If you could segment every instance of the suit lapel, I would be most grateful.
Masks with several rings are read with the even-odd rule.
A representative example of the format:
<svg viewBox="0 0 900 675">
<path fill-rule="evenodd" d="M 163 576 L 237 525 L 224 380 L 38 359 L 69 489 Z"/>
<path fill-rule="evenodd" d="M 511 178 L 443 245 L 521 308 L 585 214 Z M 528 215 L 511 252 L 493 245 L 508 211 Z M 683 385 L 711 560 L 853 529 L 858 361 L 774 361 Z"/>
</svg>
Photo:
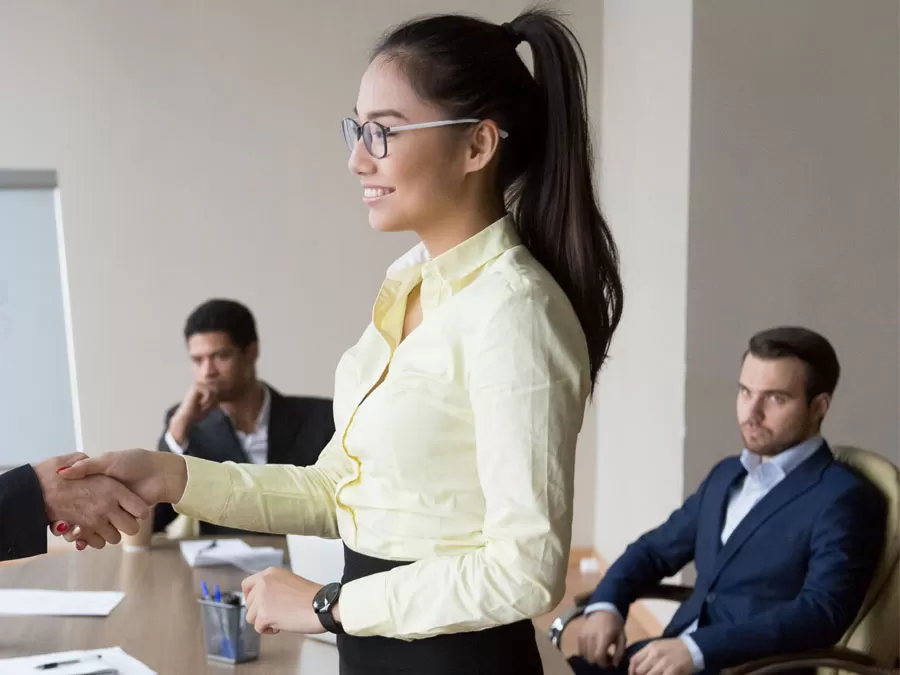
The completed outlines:
<svg viewBox="0 0 900 675">
<path fill-rule="evenodd" d="M 705 541 L 701 542 L 699 548 L 707 557 L 705 569 L 713 569 L 715 565 L 715 560 L 721 550 L 721 533 L 723 528 L 730 495 L 733 487 L 746 475 L 746 471 L 740 461 L 736 459 L 722 470 L 710 487 L 707 498 L 710 508 L 706 508 L 701 511 L 703 517 L 706 521 L 703 530 Z"/>
<path fill-rule="evenodd" d="M 204 421 L 197 426 L 208 439 L 207 447 L 213 449 L 216 456 L 216 461 L 232 461 L 240 463 L 250 462 L 239 440 L 229 417 L 222 411 L 218 409 L 211 412 Z"/>
<path fill-rule="evenodd" d="M 731 559 L 759 527 L 788 504 L 814 486 L 820 479 L 822 473 L 833 459 L 827 445 L 823 444 L 813 455 L 799 465 L 752 508 L 737 527 L 719 553 L 711 585 Z M 723 514 L 718 531 L 720 537 L 724 521 Z M 725 508 L 721 511 L 724 515 Z"/>
</svg>

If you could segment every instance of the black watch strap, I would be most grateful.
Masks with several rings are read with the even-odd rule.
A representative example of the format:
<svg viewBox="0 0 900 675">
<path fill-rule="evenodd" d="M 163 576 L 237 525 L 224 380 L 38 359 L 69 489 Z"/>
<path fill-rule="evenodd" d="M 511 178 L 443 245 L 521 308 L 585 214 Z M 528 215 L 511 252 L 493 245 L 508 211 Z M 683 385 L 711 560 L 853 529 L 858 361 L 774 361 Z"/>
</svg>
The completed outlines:
<svg viewBox="0 0 900 675">
<path fill-rule="evenodd" d="M 343 626 L 334 619 L 331 608 L 328 610 L 317 613 L 317 615 L 323 627 L 329 632 L 336 634 L 344 634 Z"/>
<path fill-rule="evenodd" d="M 318 591 L 313 600 L 313 609 L 323 627 L 328 631 L 335 634 L 343 634 L 344 632 L 342 625 L 336 621 L 333 615 L 333 609 L 339 598 L 341 589 L 341 583 L 331 583 L 323 587 Z"/>
</svg>

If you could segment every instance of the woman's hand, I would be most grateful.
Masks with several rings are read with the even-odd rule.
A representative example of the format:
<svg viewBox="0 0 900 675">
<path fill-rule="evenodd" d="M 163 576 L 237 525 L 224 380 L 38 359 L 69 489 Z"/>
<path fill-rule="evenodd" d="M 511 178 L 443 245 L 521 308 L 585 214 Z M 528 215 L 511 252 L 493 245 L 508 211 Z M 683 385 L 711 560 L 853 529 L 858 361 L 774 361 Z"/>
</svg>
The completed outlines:
<svg viewBox="0 0 900 675">
<path fill-rule="evenodd" d="M 283 568 L 273 567 L 246 578 L 242 584 L 247 610 L 247 619 L 260 634 L 276 634 L 282 630 L 295 633 L 314 634 L 324 633 L 325 630 L 313 609 L 313 599 L 322 586 L 298 576 Z"/>
<path fill-rule="evenodd" d="M 86 458 L 76 462 L 70 467 L 60 471 L 60 475 L 64 478 L 74 480 L 97 474 L 104 475 L 119 481 L 149 504 L 154 505 L 158 503 L 177 503 L 183 495 L 187 482 L 187 472 L 184 458 L 172 453 L 136 449 L 106 453 L 99 456 Z"/>
<path fill-rule="evenodd" d="M 118 482 L 103 476 L 91 476 L 76 482 L 66 480 L 59 475 L 65 468 L 88 458 L 83 453 L 51 458 L 34 465 L 34 471 L 39 483 L 48 519 L 52 521 L 54 534 L 61 535 L 77 524 L 82 542 L 79 549 L 89 545 L 95 548 L 103 548 L 106 542 L 117 544 L 121 539 L 120 533 L 134 534 L 139 531 L 139 519 L 148 516 L 150 506 Z"/>
<path fill-rule="evenodd" d="M 187 469 L 183 457 L 172 453 L 137 449 L 106 453 L 96 457 L 85 458 L 58 472 L 62 478 L 73 481 L 94 475 L 103 475 L 118 481 L 151 506 L 161 502 L 178 503 L 187 485 Z M 61 535 L 68 541 L 75 541 L 78 549 L 83 550 L 88 543 L 82 538 L 82 529 L 70 523 L 58 521 L 50 526 L 54 534 Z"/>
</svg>

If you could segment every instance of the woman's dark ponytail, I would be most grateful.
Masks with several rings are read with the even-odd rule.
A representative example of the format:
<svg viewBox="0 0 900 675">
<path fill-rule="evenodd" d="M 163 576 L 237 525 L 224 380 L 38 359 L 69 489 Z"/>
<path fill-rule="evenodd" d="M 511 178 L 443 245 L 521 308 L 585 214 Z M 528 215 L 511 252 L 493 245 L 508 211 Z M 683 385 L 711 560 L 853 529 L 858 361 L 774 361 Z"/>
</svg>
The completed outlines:
<svg viewBox="0 0 900 675">
<path fill-rule="evenodd" d="M 531 11 L 521 15 L 509 26 L 528 43 L 532 51 L 534 76 L 544 105 L 543 121 L 545 128 L 543 147 L 537 149 L 514 186 L 513 212 L 522 241 L 553 276 L 569 297 L 588 340 L 591 374 L 593 379 L 606 357 L 612 335 L 621 317 L 623 298 L 617 249 L 610 231 L 598 205 L 593 182 L 593 154 L 586 98 L 586 78 L 583 53 L 574 35 L 556 16 L 545 11 Z"/>
</svg>

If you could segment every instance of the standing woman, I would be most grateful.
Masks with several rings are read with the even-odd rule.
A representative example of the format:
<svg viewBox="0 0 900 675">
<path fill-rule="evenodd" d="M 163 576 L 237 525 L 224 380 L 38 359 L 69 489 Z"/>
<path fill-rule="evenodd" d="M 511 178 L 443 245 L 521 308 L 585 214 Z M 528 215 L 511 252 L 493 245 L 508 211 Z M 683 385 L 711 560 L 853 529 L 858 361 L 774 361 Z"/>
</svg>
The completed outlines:
<svg viewBox="0 0 900 675">
<path fill-rule="evenodd" d="M 177 511 L 211 522 L 251 530 L 342 538 L 346 549 L 343 583 L 319 586 L 279 568 L 246 580 L 248 615 L 260 631 L 337 632 L 342 674 L 418 673 L 542 673 L 531 619 L 550 610 L 563 596 L 571 533 L 575 450 L 586 402 L 621 314 L 622 294 L 616 249 L 594 194 L 582 51 L 573 35 L 551 12 L 531 10 L 502 26 L 463 16 L 445 15 L 412 21 L 394 30 L 377 46 L 362 79 L 354 117 L 343 121 L 350 170 L 360 178 L 371 227 L 384 232 L 415 231 L 422 242 L 390 267 L 375 303 L 372 323 L 337 365 L 335 391 L 336 434 L 314 467 L 233 465 L 146 451 L 112 453 L 74 465 L 70 477 L 101 471 L 125 481 L 147 499 L 175 502 Z M 523 41 L 532 48 L 534 76 L 515 49 Z"/>
</svg>

